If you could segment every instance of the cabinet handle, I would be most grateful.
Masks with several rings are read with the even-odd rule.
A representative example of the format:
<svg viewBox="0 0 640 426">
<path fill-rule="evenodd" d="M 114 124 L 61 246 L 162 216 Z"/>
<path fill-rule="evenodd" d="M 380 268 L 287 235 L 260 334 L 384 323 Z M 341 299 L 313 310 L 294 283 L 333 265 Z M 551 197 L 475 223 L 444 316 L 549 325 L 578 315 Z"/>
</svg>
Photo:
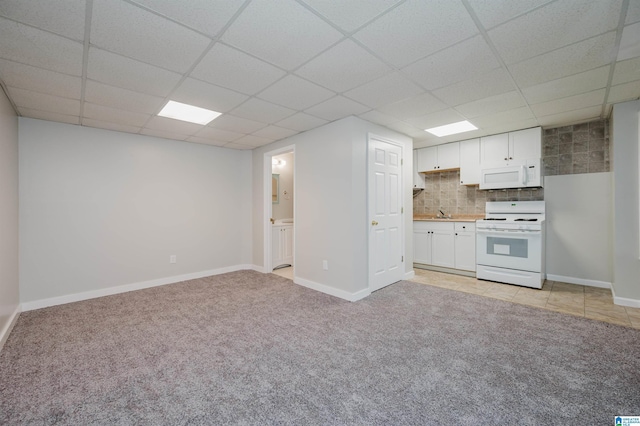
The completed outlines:
<svg viewBox="0 0 640 426">
<path fill-rule="evenodd" d="M 509 159 L 514 159 L 511 157 L 509 157 Z"/>
<path fill-rule="evenodd" d="M 508 160 L 507 156 L 506 158 L 505 156 L 504 160 Z"/>
<path fill-rule="evenodd" d="M 461 184 L 463 184 L 463 181 L 460 181 Z"/>
<path fill-rule="evenodd" d="M 457 234 L 459 233 L 455 233 L 455 236 L 459 235 Z"/>
</svg>

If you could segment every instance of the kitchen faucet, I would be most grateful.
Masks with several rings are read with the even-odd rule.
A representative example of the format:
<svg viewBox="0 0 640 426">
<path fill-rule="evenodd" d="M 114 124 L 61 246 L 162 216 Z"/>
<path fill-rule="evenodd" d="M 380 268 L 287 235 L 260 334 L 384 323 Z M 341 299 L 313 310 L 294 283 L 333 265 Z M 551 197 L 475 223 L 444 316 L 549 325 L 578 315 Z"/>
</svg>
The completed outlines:
<svg viewBox="0 0 640 426">
<path fill-rule="evenodd" d="M 449 218 L 450 220 L 451 216 L 452 215 L 447 215 L 441 210 L 443 209 L 439 209 L 439 211 L 441 215 L 440 217 L 445 218 Z"/>
</svg>

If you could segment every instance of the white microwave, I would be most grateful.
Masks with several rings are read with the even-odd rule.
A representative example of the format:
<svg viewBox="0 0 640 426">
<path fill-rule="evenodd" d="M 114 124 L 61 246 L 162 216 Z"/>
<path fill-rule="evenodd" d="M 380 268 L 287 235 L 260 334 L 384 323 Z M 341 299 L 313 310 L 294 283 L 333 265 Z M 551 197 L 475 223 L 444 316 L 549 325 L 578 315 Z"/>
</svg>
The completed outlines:
<svg viewBox="0 0 640 426">
<path fill-rule="evenodd" d="M 529 160 L 513 161 L 508 165 L 502 165 L 482 166 L 480 180 L 479 189 L 498 189 L 543 187 L 542 164 L 541 159 L 531 159 Z"/>
</svg>

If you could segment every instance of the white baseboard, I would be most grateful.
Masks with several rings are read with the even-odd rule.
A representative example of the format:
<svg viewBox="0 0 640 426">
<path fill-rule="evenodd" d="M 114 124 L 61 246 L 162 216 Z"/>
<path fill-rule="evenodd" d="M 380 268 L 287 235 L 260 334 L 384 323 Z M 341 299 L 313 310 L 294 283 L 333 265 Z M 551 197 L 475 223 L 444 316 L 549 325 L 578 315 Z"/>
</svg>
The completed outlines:
<svg viewBox="0 0 640 426">
<path fill-rule="evenodd" d="M 67 295 L 27 302 L 22 303 L 21 307 L 23 312 L 53 306 L 85 300 L 133 291 L 180 282 L 215 275 L 242 270 L 253 269 L 254 265 L 237 265 L 233 266 L 198 272 L 134 283 Z"/>
<path fill-rule="evenodd" d="M 612 290 L 613 301 L 615 305 L 625 306 L 629 307 L 640 308 L 640 300 L 620 297 L 616 296 L 614 288 L 612 286 L 611 292 Z"/>
<path fill-rule="evenodd" d="M 20 314 L 21 310 L 21 305 L 17 305 L 13 313 L 10 317 L 7 323 L 0 332 L 0 351 L 1 351 L 11 332 Z"/>
<path fill-rule="evenodd" d="M 415 271 L 413 270 L 410 271 L 405 273 L 404 280 L 410 280 L 415 277 Z"/>
<path fill-rule="evenodd" d="M 363 299 L 365 297 L 371 294 L 368 288 L 359 291 L 355 293 L 350 293 L 346 291 L 338 289 L 322 284 L 318 283 L 298 277 L 294 277 L 294 283 L 298 284 L 311 289 L 352 302 Z"/>
<path fill-rule="evenodd" d="M 271 271 L 272 270 L 267 270 L 265 267 L 257 265 L 251 265 L 246 269 L 250 269 L 253 270 L 257 272 L 264 273 L 270 273 Z"/>
<path fill-rule="evenodd" d="M 546 274 L 546 279 L 551 281 L 555 281 L 581 285 L 586 286 L 611 289 L 611 283 L 609 282 L 593 280 L 571 277 L 564 276 L 551 274 Z"/>
</svg>

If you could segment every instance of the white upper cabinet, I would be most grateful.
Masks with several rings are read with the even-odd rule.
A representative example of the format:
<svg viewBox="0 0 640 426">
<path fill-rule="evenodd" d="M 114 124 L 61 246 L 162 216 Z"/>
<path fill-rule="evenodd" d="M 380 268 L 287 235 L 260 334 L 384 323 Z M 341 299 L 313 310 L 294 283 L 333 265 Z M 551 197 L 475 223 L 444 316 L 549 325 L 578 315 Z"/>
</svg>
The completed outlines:
<svg viewBox="0 0 640 426">
<path fill-rule="evenodd" d="M 480 141 L 479 137 L 474 139 L 466 140 L 460 142 L 460 185 L 479 185 L 480 181 Z"/>
<path fill-rule="evenodd" d="M 413 150 L 413 188 L 419 188 L 424 189 L 425 187 L 425 179 L 424 175 L 418 172 L 418 159 L 417 150 Z"/>
<path fill-rule="evenodd" d="M 460 167 L 459 152 L 460 149 L 459 142 L 454 142 L 441 145 L 418 149 L 417 148 L 418 166 L 418 171 L 423 172 L 444 171 L 442 170 L 456 169 Z"/>
<path fill-rule="evenodd" d="M 540 127 L 483 137 L 481 139 L 481 164 L 499 164 L 508 165 L 512 162 L 522 160 L 541 158 L 542 133 Z"/>
</svg>

